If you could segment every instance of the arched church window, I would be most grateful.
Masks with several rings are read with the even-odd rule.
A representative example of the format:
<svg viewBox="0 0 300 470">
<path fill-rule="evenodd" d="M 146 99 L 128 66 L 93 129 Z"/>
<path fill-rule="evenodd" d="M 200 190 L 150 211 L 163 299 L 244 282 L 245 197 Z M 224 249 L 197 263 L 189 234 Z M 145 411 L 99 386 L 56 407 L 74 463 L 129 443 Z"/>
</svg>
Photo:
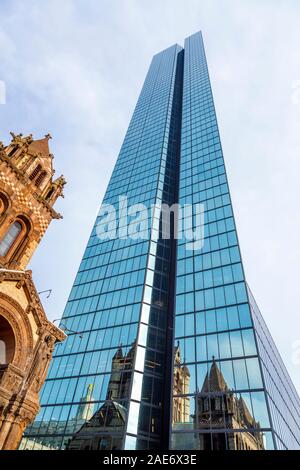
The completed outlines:
<svg viewBox="0 0 300 470">
<path fill-rule="evenodd" d="M 41 170 L 42 168 L 42 167 L 39 163 L 32 172 L 29 177 L 30 180 L 34 180 L 35 178 Z"/>
<path fill-rule="evenodd" d="M 54 187 L 51 187 L 51 188 L 48 192 L 46 196 L 46 200 L 49 200 L 54 192 Z"/>
<path fill-rule="evenodd" d="M 0 365 L 9 363 L 13 360 L 15 352 L 15 337 L 12 328 L 10 324 L 4 317 L 0 316 Z"/>
<path fill-rule="evenodd" d="M 13 146 L 8 153 L 8 157 L 12 157 L 14 153 L 15 153 L 18 148 L 15 146 Z"/>
<path fill-rule="evenodd" d="M 22 230 L 22 224 L 18 220 L 11 224 L 8 230 L 3 238 L 0 242 L 0 256 L 6 256 L 8 252 L 12 246 L 19 236 Z"/>
</svg>

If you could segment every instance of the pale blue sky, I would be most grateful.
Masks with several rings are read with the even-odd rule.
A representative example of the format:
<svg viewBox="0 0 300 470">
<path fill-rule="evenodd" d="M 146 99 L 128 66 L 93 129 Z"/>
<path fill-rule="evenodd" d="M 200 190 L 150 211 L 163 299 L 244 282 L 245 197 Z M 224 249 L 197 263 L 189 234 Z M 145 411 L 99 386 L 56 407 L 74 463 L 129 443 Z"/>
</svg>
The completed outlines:
<svg viewBox="0 0 300 470">
<path fill-rule="evenodd" d="M 64 219 L 52 223 L 30 265 L 39 290 L 53 288 L 52 297 L 42 299 L 50 320 L 61 316 L 86 243 L 152 56 L 175 42 L 182 44 L 185 37 L 201 29 L 203 32 L 241 247 L 248 281 L 293 379 L 300 391 L 300 366 L 293 348 L 300 339 L 300 307 L 299 284 L 300 249 L 299 241 L 300 101 L 300 31 L 299 27 L 300 3 L 290 0 L 151 0 L 43 0 L 0 0 L 0 79 L 6 82 L 7 103 L 0 106 L 0 140 L 9 141 L 9 131 L 31 133 L 38 139 L 49 131 L 54 138 L 50 142 L 57 174 L 64 173 L 68 182 L 64 198 L 55 207 L 64 214 Z"/>
</svg>

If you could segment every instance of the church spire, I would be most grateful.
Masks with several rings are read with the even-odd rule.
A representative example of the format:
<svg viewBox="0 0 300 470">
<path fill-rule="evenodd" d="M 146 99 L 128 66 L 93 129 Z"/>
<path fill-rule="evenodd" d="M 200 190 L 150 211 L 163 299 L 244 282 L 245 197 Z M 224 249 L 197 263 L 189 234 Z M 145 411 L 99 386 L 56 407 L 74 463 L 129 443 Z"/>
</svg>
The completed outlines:
<svg viewBox="0 0 300 470">
<path fill-rule="evenodd" d="M 201 393 L 218 392 L 228 391 L 228 387 L 223 375 L 218 366 L 215 360 L 215 356 L 212 356 L 212 363 L 209 372 L 207 372 L 201 391 Z"/>
</svg>

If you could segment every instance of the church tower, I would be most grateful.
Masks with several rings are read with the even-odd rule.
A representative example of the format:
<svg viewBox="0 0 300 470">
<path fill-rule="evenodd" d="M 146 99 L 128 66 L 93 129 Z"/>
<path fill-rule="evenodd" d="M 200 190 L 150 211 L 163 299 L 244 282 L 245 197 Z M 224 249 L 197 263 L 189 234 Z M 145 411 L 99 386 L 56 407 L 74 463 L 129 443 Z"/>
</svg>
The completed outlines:
<svg viewBox="0 0 300 470">
<path fill-rule="evenodd" d="M 9 145 L 5 147 L 0 141 L 0 449 L 12 450 L 18 447 L 23 432 L 27 425 L 33 421 L 39 409 L 39 401 L 38 394 L 45 379 L 55 343 L 64 339 L 65 335 L 61 330 L 48 321 L 32 279 L 31 271 L 26 270 L 27 265 L 52 220 L 61 218 L 61 215 L 54 210 L 53 206 L 58 197 L 63 196 L 64 176 L 54 179 L 53 156 L 49 150 L 49 134 L 37 141 L 30 135 L 26 137 L 11 133 L 12 139 Z"/>
</svg>

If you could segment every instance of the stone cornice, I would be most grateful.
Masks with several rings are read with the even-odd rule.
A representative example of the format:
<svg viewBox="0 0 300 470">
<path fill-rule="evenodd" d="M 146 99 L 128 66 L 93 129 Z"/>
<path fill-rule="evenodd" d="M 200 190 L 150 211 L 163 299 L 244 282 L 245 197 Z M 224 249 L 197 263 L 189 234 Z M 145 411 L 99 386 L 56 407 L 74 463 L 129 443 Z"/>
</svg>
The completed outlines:
<svg viewBox="0 0 300 470">
<path fill-rule="evenodd" d="M 9 270 L 1 269 L 0 274 L 0 283 L 4 281 L 16 281 L 16 287 L 19 289 L 23 288 L 27 296 L 28 300 L 28 306 L 25 313 L 29 314 L 32 313 L 35 319 L 40 330 L 41 331 L 50 332 L 48 333 L 55 337 L 57 342 L 63 341 L 66 337 L 63 331 L 48 320 L 38 294 L 34 285 L 32 278 L 32 273 L 30 270 L 24 271 Z M 16 303 L 13 298 L 9 301 Z"/>
</svg>

